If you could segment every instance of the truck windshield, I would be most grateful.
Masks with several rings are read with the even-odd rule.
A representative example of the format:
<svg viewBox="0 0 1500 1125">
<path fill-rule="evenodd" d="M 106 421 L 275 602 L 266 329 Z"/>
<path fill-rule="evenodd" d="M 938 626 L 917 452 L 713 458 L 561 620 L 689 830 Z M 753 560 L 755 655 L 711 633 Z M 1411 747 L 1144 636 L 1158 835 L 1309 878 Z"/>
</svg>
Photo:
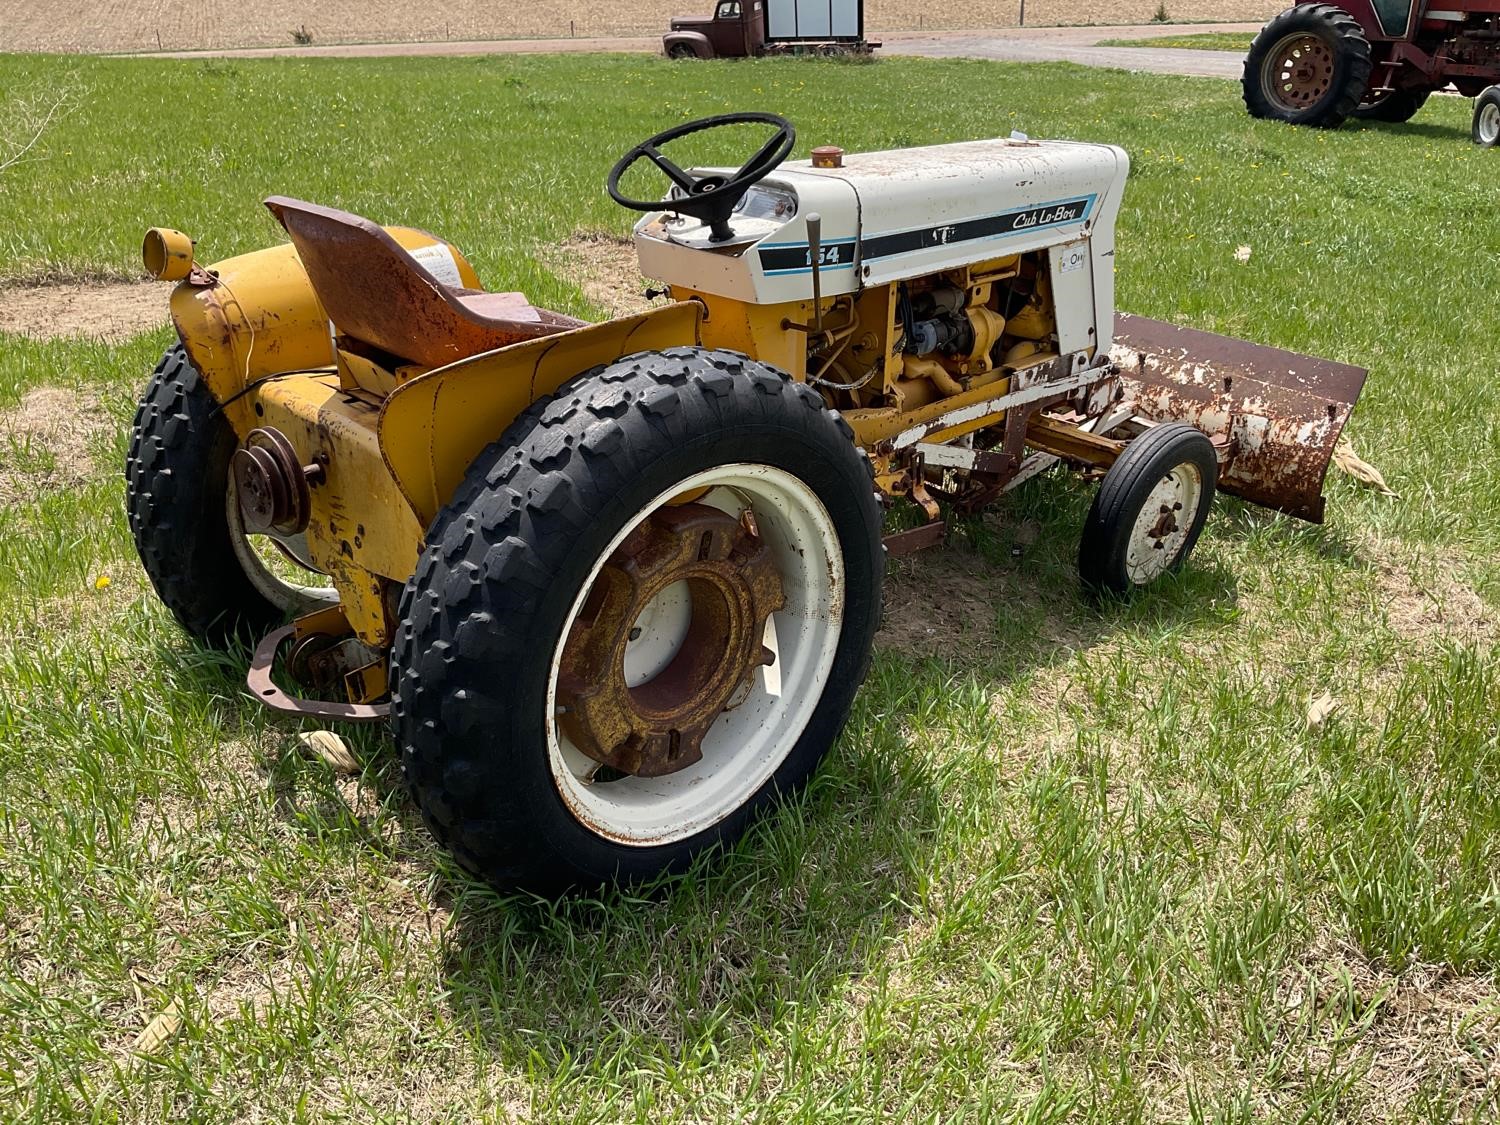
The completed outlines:
<svg viewBox="0 0 1500 1125">
<path fill-rule="evenodd" d="M 717 9 L 716 18 L 721 20 L 732 19 L 738 19 L 740 15 L 740 0 L 722 0 Z"/>
</svg>

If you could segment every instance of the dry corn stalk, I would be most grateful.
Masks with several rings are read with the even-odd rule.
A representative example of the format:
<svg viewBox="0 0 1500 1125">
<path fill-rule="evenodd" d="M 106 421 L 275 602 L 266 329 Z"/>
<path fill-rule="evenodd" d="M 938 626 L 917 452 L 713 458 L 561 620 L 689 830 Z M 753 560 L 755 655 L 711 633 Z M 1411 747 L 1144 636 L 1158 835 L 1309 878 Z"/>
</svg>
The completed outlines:
<svg viewBox="0 0 1500 1125">
<path fill-rule="evenodd" d="M 169 1042 L 183 1027 L 183 1017 L 180 999 L 174 998 L 167 1007 L 152 1019 L 135 1039 L 134 1050 L 140 1054 L 154 1054 Z"/>
<path fill-rule="evenodd" d="M 1379 470 L 1358 456 L 1348 438 L 1344 437 L 1336 443 L 1332 459 L 1335 466 L 1358 481 L 1375 488 L 1383 494 L 1394 497 L 1399 495 L 1388 486 Z"/>
<path fill-rule="evenodd" d="M 354 775 L 360 773 L 361 767 L 343 739 L 332 731 L 324 730 L 316 730 L 299 734 L 298 741 L 306 749 L 325 761 L 335 772 L 345 775 Z"/>
</svg>

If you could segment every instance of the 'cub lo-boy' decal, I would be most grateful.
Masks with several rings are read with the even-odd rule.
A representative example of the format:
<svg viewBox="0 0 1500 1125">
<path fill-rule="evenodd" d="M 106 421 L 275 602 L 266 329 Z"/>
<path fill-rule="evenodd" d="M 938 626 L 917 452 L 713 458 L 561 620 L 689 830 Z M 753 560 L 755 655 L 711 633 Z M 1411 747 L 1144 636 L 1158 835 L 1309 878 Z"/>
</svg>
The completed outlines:
<svg viewBox="0 0 1500 1125">
<path fill-rule="evenodd" d="M 1034 230 L 1085 221 L 1093 210 L 1097 197 L 1092 195 L 949 224 L 869 236 L 860 243 L 860 259 L 864 261 L 904 254 L 939 246 L 1021 234 Z M 759 251 L 762 268 L 767 275 L 810 272 L 811 260 L 808 244 L 765 244 Z M 855 244 L 853 239 L 824 243 L 820 248 L 820 269 L 847 268 L 853 264 Z"/>
</svg>

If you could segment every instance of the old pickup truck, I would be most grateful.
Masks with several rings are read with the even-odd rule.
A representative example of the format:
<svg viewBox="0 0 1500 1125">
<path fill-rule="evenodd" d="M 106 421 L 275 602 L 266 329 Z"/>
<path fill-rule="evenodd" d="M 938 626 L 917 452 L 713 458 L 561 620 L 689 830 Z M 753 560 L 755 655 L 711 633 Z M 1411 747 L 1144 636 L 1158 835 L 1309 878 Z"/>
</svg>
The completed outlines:
<svg viewBox="0 0 1500 1125">
<path fill-rule="evenodd" d="M 664 52 L 671 58 L 732 58 L 782 54 L 868 55 L 881 44 L 864 39 L 863 0 L 719 0 L 711 18 L 674 17 L 663 40 Z"/>
</svg>

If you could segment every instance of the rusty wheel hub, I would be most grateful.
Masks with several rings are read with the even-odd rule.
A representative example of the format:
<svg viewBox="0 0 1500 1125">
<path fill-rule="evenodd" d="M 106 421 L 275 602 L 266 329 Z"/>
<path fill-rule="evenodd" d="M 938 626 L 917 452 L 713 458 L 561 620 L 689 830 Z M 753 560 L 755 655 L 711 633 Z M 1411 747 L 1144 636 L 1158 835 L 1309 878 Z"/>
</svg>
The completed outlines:
<svg viewBox="0 0 1500 1125">
<path fill-rule="evenodd" d="M 317 470 L 316 466 L 303 467 L 290 441 L 278 430 L 269 427 L 251 431 L 242 447 L 233 454 L 231 464 L 243 526 L 247 533 L 294 535 L 306 529 L 309 518 L 309 476 Z"/>
<path fill-rule="evenodd" d="M 1334 54 L 1329 45 L 1320 37 L 1310 34 L 1297 34 L 1283 39 L 1267 57 L 1264 87 L 1283 108 L 1293 111 L 1307 110 L 1324 97 L 1332 83 L 1334 71 Z"/>
<path fill-rule="evenodd" d="M 557 694 L 559 726 L 576 748 L 593 760 L 626 774 L 653 778 L 685 769 L 702 759 L 702 740 L 719 715 L 746 693 L 758 669 L 775 659 L 763 643 L 768 617 L 786 604 L 780 572 L 748 509 L 739 520 L 712 506 L 690 503 L 660 509 L 633 531 L 603 565 L 564 644 L 560 659 Z M 641 637 L 641 623 L 660 613 L 660 606 L 686 604 L 682 630 L 643 680 L 627 671 L 627 649 Z"/>
</svg>

